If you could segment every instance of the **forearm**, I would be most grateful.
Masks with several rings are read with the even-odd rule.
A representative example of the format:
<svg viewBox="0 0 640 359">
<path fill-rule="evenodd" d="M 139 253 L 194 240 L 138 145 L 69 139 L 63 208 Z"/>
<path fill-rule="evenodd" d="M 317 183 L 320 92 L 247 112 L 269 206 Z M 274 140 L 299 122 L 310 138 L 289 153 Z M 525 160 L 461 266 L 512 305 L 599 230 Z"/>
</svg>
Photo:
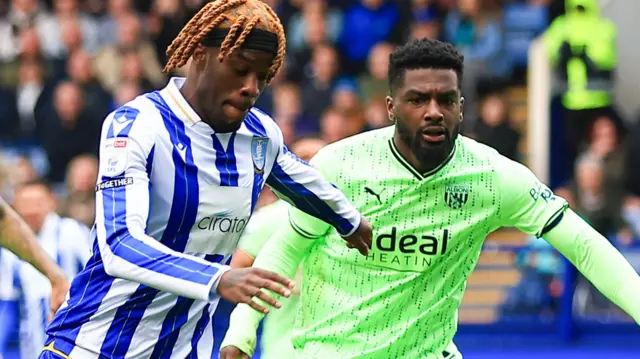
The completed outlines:
<svg viewBox="0 0 640 359">
<path fill-rule="evenodd" d="M 559 224 L 543 237 L 570 261 L 599 291 L 632 317 L 640 325 L 640 278 L 635 270 L 618 250 L 613 247 L 610 242 L 590 226 L 571 210 L 567 210 Z"/>
<path fill-rule="evenodd" d="M 323 221 L 334 227 L 343 236 L 348 236 L 355 232 L 360 224 L 361 217 L 359 213 L 342 192 L 325 179 L 319 171 L 297 159 L 292 153 L 288 152 L 281 156 L 274 166 L 267 183 L 279 196 L 306 213 Z"/>
<path fill-rule="evenodd" d="M 130 280 L 156 289 L 192 299 L 207 301 L 212 300 L 216 295 L 216 286 L 219 279 L 230 267 L 217 263 L 209 262 L 201 258 L 174 251 L 140 231 L 136 231 L 134 235 L 131 231 L 104 239 L 99 232 L 98 237 L 100 250 L 106 273 L 114 277 Z"/>
<path fill-rule="evenodd" d="M 9 205 L 4 200 L 0 199 L 0 245 L 12 252 L 18 257 L 31 265 L 53 282 L 55 281 L 64 280 L 64 274 L 54 261 L 41 247 L 35 235 L 27 225 Z"/>
<path fill-rule="evenodd" d="M 300 264 L 315 242 L 300 235 L 291 226 L 286 226 L 272 237 L 266 244 L 255 260 L 253 266 L 280 274 L 289 278 L 294 277 Z M 239 304 L 231 314 L 229 330 L 221 346 L 234 345 L 244 352 L 251 355 L 256 345 L 256 332 L 264 313 L 259 312 L 244 304 Z M 262 305 L 266 304 L 254 296 L 254 300 Z M 269 296 L 279 297 L 275 294 L 265 291 Z"/>
</svg>

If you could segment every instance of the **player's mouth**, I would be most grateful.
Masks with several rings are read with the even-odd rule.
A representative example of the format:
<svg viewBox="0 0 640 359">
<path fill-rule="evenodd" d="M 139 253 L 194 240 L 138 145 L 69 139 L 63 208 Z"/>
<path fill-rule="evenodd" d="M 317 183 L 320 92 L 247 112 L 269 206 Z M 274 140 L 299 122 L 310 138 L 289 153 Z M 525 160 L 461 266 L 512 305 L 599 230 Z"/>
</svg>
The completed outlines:
<svg viewBox="0 0 640 359">
<path fill-rule="evenodd" d="M 434 143 L 438 143 L 443 142 L 446 138 L 446 133 L 447 133 L 445 128 L 441 126 L 429 126 L 424 128 L 422 132 L 423 137 L 427 142 Z"/>
<path fill-rule="evenodd" d="M 227 102 L 223 104 L 223 110 L 225 114 L 228 118 L 233 119 L 244 118 L 249 110 L 254 104 L 250 102 L 239 104 L 235 104 L 231 102 Z"/>
</svg>

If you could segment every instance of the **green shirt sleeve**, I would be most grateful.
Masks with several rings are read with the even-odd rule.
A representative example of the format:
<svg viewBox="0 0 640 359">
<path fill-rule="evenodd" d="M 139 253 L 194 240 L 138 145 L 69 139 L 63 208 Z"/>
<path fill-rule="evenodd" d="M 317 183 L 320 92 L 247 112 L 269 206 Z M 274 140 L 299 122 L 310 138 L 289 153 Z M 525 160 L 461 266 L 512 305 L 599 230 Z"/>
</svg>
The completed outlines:
<svg viewBox="0 0 640 359">
<path fill-rule="evenodd" d="M 259 252 L 264 246 L 268 239 L 283 226 L 288 226 L 288 212 L 290 205 L 283 200 L 279 201 L 264 207 L 255 212 L 249 221 L 238 244 L 238 248 L 251 256 L 255 259 Z"/>
<path fill-rule="evenodd" d="M 640 278 L 635 270 L 618 250 L 614 248 L 612 244 L 571 210 L 567 210 L 557 225 L 542 237 L 561 253 L 606 297 L 632 317 L 640 325 Z"/>
<path fill-rule="evenodd" d="M 515 227 L 526 233 L 540 237 L 546 227 L 550 224 L 568 207 L 568 203 L 562 198 L 557 196 L 531 172 L 528 168 L 521 164 L 502 157 L 497 162 L 496 170 L 500 203 L 498 211 L 499 212 L 500 226 Z"/>
</svg>

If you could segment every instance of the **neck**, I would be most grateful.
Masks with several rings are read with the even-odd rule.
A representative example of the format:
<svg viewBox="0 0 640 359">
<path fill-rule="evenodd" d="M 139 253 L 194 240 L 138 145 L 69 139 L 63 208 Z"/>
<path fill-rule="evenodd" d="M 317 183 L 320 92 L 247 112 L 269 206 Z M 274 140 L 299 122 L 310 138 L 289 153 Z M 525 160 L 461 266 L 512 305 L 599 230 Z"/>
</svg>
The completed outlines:
<svg viewBox="0 0 640 359">
<path fill-rule="evenodd" d="M 187 102 L 200 118 L 206 123 L 213 127 L 209 119 L 205 116 L 205 112 L 203 107 L 197 95 L 197 84 L 188 77 L 187 77 L 183 85 L 179 90 Z"/>
<path fill-rule="evenodd" d="M 395 146 L 402 157 L 417 171 L 422 174 L 427 173 L 438 167 L 442 163 L 432 164 L 422 164 L 411 150 L 409 145 L 408 145 L 401 139 L 400 135 L 396 129 L 393 140 Z"/>
</svg>

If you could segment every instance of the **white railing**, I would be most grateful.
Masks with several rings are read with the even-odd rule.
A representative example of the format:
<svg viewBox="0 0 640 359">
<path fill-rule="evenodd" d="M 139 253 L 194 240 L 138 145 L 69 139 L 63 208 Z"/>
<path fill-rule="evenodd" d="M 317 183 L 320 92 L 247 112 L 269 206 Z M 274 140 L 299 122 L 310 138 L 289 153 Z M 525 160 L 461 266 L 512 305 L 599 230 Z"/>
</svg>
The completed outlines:
<svg viewBox="0 0 640 359">
<path fill-rule="evenodd" d="M 531 169 L 543 182 L 548 183 L 549 179 L 550 123 L 550 110 L 552 77 L 551 68 L 544 47 L 542 37 L 538 37 L 529 47 L 528 58 L 528 112 L 527 129 L 528 165 Z"/>
</svg>

